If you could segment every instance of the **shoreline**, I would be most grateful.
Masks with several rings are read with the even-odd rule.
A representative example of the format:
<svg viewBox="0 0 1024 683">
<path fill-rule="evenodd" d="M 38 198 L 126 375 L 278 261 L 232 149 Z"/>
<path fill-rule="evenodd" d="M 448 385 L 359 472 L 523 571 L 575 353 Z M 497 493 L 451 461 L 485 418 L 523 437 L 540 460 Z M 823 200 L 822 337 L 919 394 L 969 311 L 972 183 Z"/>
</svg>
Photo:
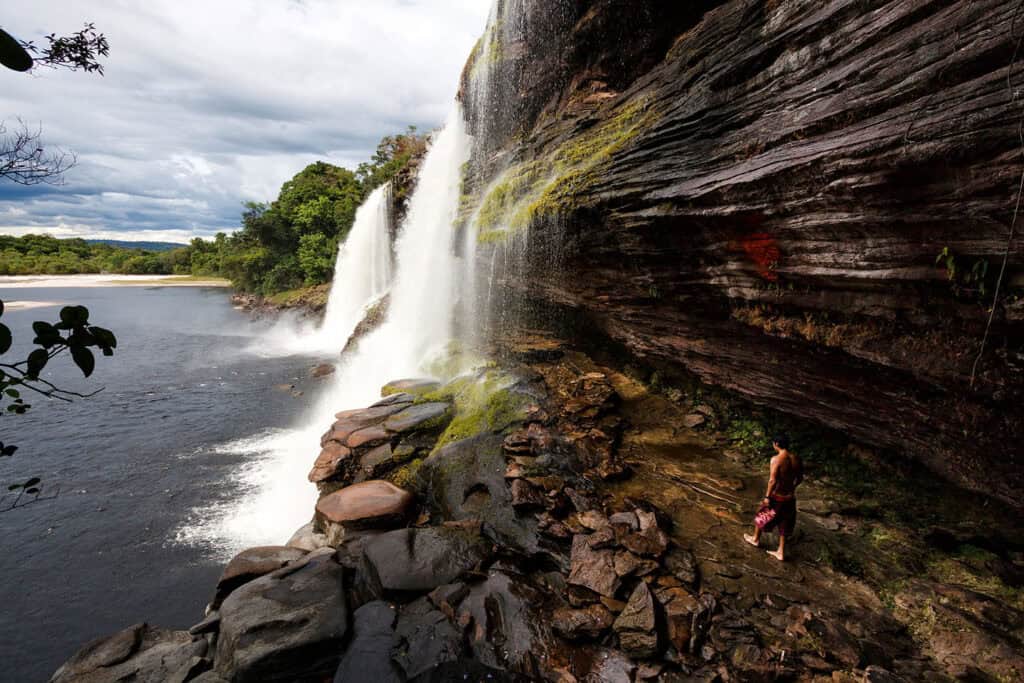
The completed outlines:
<svg viewBox="0 0 1024 683">
<path fill-rule="evenodd" d="M 230 288 L 230 281 L 218 278 L 197 278 L 193 276 L 159 275 L 94 275 L 50 275 L 0 276 L 0 289 L 33 288 L 60 288 L 71 287 L 75 288 L 94 287 L 211 287 Z"/>
</svg>

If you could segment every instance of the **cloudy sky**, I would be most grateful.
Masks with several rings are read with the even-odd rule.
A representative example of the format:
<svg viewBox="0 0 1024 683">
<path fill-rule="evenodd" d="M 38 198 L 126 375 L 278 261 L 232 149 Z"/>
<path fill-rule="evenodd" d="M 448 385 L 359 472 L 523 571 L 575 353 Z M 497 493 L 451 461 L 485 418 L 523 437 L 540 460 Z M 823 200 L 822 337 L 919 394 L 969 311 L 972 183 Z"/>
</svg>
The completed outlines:
<svg viewBox="0 0 1024 683">
<path fill-rule="evenodd" d="M 42 186 L 24 188 L 0 180 L 0 235 L 48 232 L 54 235 L 179 242 L 237 228 L 242 201 L 274 199 L 281 184 L 310 162 L 321 159 L 352 168 L 369 157 L 381 137 L 413 125 L 429 130 L 441 124 L 453 99 L 462 65 L 483 29 L 491 0 L 106 0 L 100 4 L 66 0 L 37 0 L 6 4 L 0 15 L 0 26 L 21 39 L 38 41 L 47 33 L 69 34 L 89 21 L 107 36 L 111 49 L 104 76 L 41 69 L 31 76 L 0 69 L 0 118 L 10 126 L 18 118 L 43 129 L 45 144 L 73 151 L 79 159 L 62 187 Z"/>
</svg>

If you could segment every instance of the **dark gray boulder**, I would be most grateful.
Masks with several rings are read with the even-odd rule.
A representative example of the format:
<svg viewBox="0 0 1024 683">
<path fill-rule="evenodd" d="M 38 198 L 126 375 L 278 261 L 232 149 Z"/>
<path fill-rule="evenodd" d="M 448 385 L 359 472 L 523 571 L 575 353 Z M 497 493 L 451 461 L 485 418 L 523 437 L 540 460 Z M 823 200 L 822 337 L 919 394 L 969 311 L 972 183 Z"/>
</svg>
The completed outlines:
<svg viewBox="0 0 1024 683">
<path fill-rule="evenodd" d="M 218 582 L 211 607 L 216 610 L 231 592 L 248 582 L 277 570 L 305 556 L 307 551 L 295 547 L 275 546 L 265 546 L 243 550 L 232 559 L 225 568 Z"/>
<path fill-rule="evenodd" d="M 503 436 L 486 434 L 448 444 L 425 460 L 419 473 L 427 487 L 426 498 L 432 512 L 441 518 L 459 520 L 478 519 L 497 535 L 502 542 L 529 554 L 542 552 L 534 516 L 518 517 L 512 506 L 512 497 L 506 478 L 507 461 L 502 450 Z"/>
<path fill-rule="evenodd" d="M 333 675 L 338 665 L 347 628 L 348 614 L 343 586 L 343 567 L 336 561 L 333 549 L 323 549 L 311 553 L 302 560 L 251 582 L 234 591 L 221 606 L 221 624 L 216 653 L 216 671 L 222 677 L 238 683 L 253 681 L 320 681 Z"/>
<path fill-rule="evenodd" d="M 398 613 L 388 602 L 376 601 L 366 604 L 355 611 L 353 619 L 353 636 L 343 655 L 334 677 L 334 683 L 352 683 L 358 681 L 370 681 L 374 683 L 403 683 L 405 678 L 401 670 L 391 657 L 396 644 L 395 625 Z"/>
<path fill-rule="evenodd" d="M 466 650 L 462 634 L 445 615 L 433 606 L 427 598 L 421 598 L 402 609 L 395 631 L 396 645 L 394 652 L 394 660 L 410 679 L 420 676 L 442 665 L 457 662 L 464 657 Z"/>
<path fill-rule="evenodd" d="M 439 527 L 399 529 L 367 539 L 363 547 L 367 568 L 383 592 L 426 592 L 454 581 L 466 572 L 475 568 L 490 555 L 490 546 L 480 533 L 479 525 L 467 524 L 450 524 Z"/>
<path fill-rule="evenodd" d="M 205 640 L 194 641 L 187 632 L 170 631 L 153 627 L 141 622 L 108 637 L 99 638 L 86 645 L 54 673 L 50 683 L 113 683 L 128 680 L 139 683 L 165 683 L 175 677 L 183 669 L 201 669 L 207 666 L 192 660 L 204 658 L 207 653 L 207 644 Z"/>
<path fill-rule="evenodd" d="M 550 592 L 540 589 L 524 576 L 492 569 L 485 580 L 472 586 L 469 595 L 463 599 L 457 609 L 460 615 L 470 615 L 474 626 L 470 630 L 470 642 L 475 660 L 492 669 L 498 669 L 532 680 L 538 680 L 551 673 L 543 668 L 552 657 L 556 639 L 551 630 L 549 611 L 552 597 Z"/>
</svg>

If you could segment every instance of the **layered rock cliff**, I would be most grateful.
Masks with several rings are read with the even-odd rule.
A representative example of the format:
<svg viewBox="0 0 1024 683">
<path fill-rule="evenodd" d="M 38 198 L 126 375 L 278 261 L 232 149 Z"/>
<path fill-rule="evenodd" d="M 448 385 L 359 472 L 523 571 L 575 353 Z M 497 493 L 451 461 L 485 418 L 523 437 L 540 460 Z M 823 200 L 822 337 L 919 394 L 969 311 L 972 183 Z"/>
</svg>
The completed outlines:
<svg viewBox="0 0 1024 683">
<path fill-rule="evenodd" d="M 859 441 L 912 456 L 948 478 L 1019 503 L 1024 425 L 1024 241 L 1010 238 L 1022 181 L 1021 35 L 1016 4 L 996 0 L 659 3 L 649 0 L 506 0 L 466 67 L 461 95 L 478 141 L 467 185 L 480 200 L 474 208 L 480 241 L 495 260 L 495 275 L 519 294 L 491 311 L 516 307 L 582 320 L 600 334 L 591 343 L 619 348 L 653 369 L 724 388 L 751 401 L 846 432 Z M 982 345 L 998 285 L 999 293 L 986 342 Z M 516 325 L 524 317 L 503 315 L 502 322 Z"/>
</svg>

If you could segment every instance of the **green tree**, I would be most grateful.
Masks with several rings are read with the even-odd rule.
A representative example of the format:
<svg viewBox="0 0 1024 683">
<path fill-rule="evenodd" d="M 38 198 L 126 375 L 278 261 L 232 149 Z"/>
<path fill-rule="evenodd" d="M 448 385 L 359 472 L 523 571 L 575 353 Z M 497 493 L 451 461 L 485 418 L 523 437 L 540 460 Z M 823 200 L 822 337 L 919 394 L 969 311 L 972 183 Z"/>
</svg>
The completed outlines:
<svg viewBox="0 0 1024 683">
<path fill-rule="evenodd" d="M 312 285 L 328 281 L 333 273 L 337 243 L 332 239 L 321 233 L 311 233 L 301 236 L 298 251 L 298 260 L 304 274 L 306 285 Z"/>
</svg>

